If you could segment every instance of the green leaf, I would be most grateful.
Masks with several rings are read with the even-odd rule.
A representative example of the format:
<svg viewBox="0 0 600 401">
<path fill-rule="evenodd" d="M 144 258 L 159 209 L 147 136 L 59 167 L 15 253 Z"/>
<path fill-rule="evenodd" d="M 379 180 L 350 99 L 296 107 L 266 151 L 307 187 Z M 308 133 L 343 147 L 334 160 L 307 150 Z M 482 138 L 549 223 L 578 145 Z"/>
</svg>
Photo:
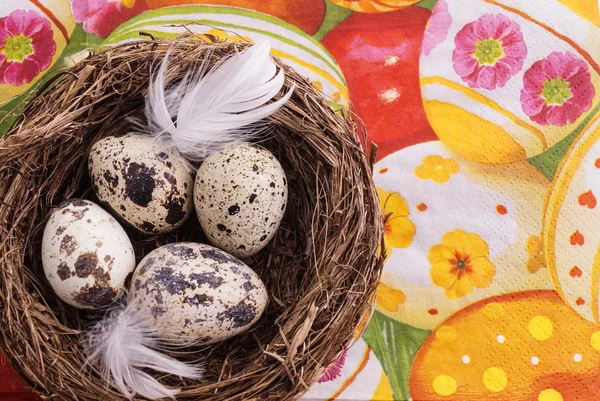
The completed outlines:
<svg viewBox="0 0 600 401">
<path fill-rule="evenodd" d="M 416 5 L 414 6 L 425 8 L 431 11 L 432 11 L 436 4 L 437 4 L 438 0 L 423 0 L 419 2 L 413 5 Z"/>
<path fill-rule="evenodd" d="M 330 2 L 331 1 L 326 1 L 326 10 L 324 19 L 322 24 L 317 32 L 313 36 L 315 39 L 320 41 L 327 33 L 353 13 L 353 11 L 336 5 Z"/>
<path fill-rule="evenodd" d="M 599 103 L 577 127 L 574 131 L 562 140 L 539 155 L 529 158 L 528 161 L 545 175 L 548 180 L 552 181 L 561 162 L 574 141 L 593 117 L 600 111 L 600 105 Z"/>
<path fill-rule="evenodd" d="M 371 348 L 381 363 L 385 372 L 389 379 L 396 400 L 407 401 L 410 397 L 409 384 L 408 380 L 411 366 L 414 356 L 430 333 L 430 331 L 415 328 L 392 319 L 377 311 L 376 310 L 364 334 L 363 338 Z"/>
</svg>

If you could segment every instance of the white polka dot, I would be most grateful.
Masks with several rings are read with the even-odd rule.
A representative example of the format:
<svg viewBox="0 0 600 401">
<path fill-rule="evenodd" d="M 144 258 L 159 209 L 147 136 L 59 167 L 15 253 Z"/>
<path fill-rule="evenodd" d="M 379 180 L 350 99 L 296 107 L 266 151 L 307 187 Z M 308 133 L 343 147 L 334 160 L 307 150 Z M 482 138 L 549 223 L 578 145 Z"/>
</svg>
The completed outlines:
<svg viewBox="0 0 600 401">
<path fill-rule="evenodd" d="M 531 362 L 532 364 L 537 366 L 539 363 L 540 362 L 538 357 L 537 356 L 533 356 L 531 359 Z"/>
<path fill-rule="evenodd" d="M 503 344 L 505 340 L 505 337 L 502 335 L 498 335 L 496 339 L 498 343 Z"/>
<path fill-rule="evenodd" d="M 469 364 L 470 362 L 470 357 L 467 355 L 462 356 L 462 359 L 461 359 L 464 364 Z"/>
<path fill-rule="evenodd" d="M 582 355 L 578 353 L 574 354 L 573 358 L 575 362 L 581 362 L 582 360 Z"/>
</svg>

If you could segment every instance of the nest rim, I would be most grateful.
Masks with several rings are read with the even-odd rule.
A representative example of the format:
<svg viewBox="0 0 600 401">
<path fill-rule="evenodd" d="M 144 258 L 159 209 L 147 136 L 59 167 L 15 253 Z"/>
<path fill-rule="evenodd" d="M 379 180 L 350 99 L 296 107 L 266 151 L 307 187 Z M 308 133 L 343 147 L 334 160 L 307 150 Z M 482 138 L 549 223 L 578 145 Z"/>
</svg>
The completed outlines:
<svg viewBox="0 0 600 401">
<path fill-rule="evenodd" d="M 281 228 L 267 249 L 245 263 L 259 273 L 270 293 L 269 307 L 261 321 L 247 333 L 211 347 L 198 350 L 196 355 L 208 355 L 207 376 L 199 382 L 163 376 L 163 384 L 182 387 L 179 400 L 291 400 L 300 398 L 359 336 L 372 312 L 383 263 L 383 222 L 372 174 L 374 151 L 368 157 L 361 148 L 356 121 L 333 110 L 312 83 L 276 59 L 286 73 L 285 89 L 296 84 L 295 94 L 282 109 L 269 118 L 275 127 L 271 138 L 260 144 L 276 154 L 288 176 L 289 204 Z M 180 58 L 180 63 L 171 63 L 166 72 L 179 79 L 186 69 L 208 54 L 214 60 L 245 47 L 249 43 L 224 41 L 205 35 L 198 37 L 189 34 L 175 39 L 140 40 L 102 49 L 54 77 L 38 91 L 0 145 L 0 228 L 4 235 L 0 242 L 0 346 L 11 363 L 34 390 L 55 400 L 122 400 L 122 395 L 105 383 L 95 366 L 84 366 L 85 359 L 79 341 L 81 334 L 99 314 L 76 310 L 57 299 L 44 276 L 39 253 L 43 226 L 52 207 L 72 197 L 93 198 L 85 161 L 91 145 L 98 139 L 123 132 L 122 118 L 140 116 L 150 71 L 169 49 L 171 58 Z M 197 234 L 194 224 L 184 226 L 172 234 L 148 237 L 132 234 L 138 262 L 152 248 Z M 290 275 L 296 280 L 282 280 Z"/>
</svg>

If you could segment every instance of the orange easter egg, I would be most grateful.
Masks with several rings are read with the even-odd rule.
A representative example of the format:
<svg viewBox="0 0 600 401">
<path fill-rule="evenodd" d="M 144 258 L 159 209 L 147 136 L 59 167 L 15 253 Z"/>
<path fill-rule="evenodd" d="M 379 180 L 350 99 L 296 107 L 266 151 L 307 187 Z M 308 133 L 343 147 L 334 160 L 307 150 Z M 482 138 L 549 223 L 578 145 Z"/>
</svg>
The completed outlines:
<svg viewBox="0 0 600 401">
<path fill-rule="evenodd" d="M 600 399 L 600 328 L 586 321 L 565 304 L 554 290 L 538 290 L 504 295 L 478 302 L 458 312 L 444 322 L 426 340 L 414 359 L 409 379 L 412 399 L 434 401 L 442 400 L 459 401 L 485 400 L 490 401 L 522 400 L 555 401 L 595 401 Z"/>
</svg>

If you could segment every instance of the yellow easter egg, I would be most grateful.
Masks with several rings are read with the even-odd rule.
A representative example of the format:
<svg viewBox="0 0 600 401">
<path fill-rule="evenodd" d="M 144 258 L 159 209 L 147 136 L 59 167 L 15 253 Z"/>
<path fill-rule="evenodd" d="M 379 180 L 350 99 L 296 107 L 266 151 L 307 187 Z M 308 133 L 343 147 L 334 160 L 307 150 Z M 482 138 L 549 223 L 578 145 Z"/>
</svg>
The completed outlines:
<svg viewBox="0 0 600 401">
<path fill-rule="evenodd" d="M 565 400 L 594 401 L 600 399 L 600 346 L 594 347 L 595 338 L 600 336 L 597 326 L 588 322 L 563 303 L 554 290 L 536 290 L 502 295 L 477 302 L 451 316 L 426 339 L 413 360 L 409 380 L 411 395 L 414 400 L 440 401 L 444 400 L 461 401 L 483 400 L 490 401 L 522 400 L 555 401 Z M 451 330 L 457 335 L 449 342 L 445 335 L 440 336 L 437 332 Z M 489 310 L 500 310 L 504 311 L 502 315 L 490 314 Z"/>
<path fill-rule="evenodd" d="M 15 0 L 10 2 L 3 3 L 0 12 L 0 43 L 4 43 L 0 48 L 0 103 L 27 90 L 54 64 L 68 43 L 70 35 L 76 25 L 71 12 L 71 4 L 69 0 L 53 0 L 42 4 L 36 1 Z"/>
<path fill-rule="evenodd" d="M 403 149 L 381 160 L 375 167 L 375 182 L 379 190 L 381 209 L 386 219 L 384 237 L 388 254 L 380 287 L 377 294 L 377 310 L 395 319 L 415 327 L 430 330 L 457 311 L 470 304 L 494 295 L 531 289 L 545 289 L 552 288 L 542 252 L 541 230 L 544 200 L 549 184 L 546 178 L 528 162 L 521 162 L 505 165 L 480 164 L 466 159 L 449 150 L 438 140 Z M 501 314 L 501 310 L 491 310 L 490 314 Z"/>
<path fill-rule="evenodd" d="M 543 6 L 530 0 L 474 0 L 467 3 L 461 0 L 440 0 L 435 8 L 425 33 L 420 69 L 422 95 L 427 116 L 439 139 L 458 154 L 475 161 L 494 164 L 518 162 L 541 153 L 567 136 L 598 106 L 600 82 L 600 49 L 597 45 L 600 23 L 597 0 L 545 0 Z"/>
<path fill-rule="evenodd" d="M 363 400 L 393 400 L 391 385 L 379 361 L 371 349 L 364 340 L 360 339 L 343 353 L 339 360 L 331 366 L 301 399 L 307 401 L 316 400 L 344 400 L 348 399 Z"/>
<path fill-rule="evenodd" d="M 348 103 L 348 91 L 346 82 L 339 66 L 326 49 L 316 40 L 298 28 L 280 19 L 255 11 L 234 7 L 199 5 L 162 8 L 145 12 L 124 23 L 106 39 L 105 44 L 112 45 L 134 40 L 139 40 L 141 31 L 151 33 L 154 37 L 173 38 L 185 32 L 191 31 L 199 35 L 208 34 L 232 41 L 253 41 L 261 39 L 269 39 L 272 47 L 272 53 L 314 83 L 315 89 L 321 91 L 332 100 L 347 107 Z"/>
<path fill-rule="evenodd" d="M 558 171 L 547 202 L 544 229 L 544 245 L 550 273 L 556 288 L 565 301 L 587 320 L 599 323 L 600 255 L 599 249 L 600 239 L 600 206 L 598 202 L 600 195 L 600 115 L 591 120 L 572 146 Z"/>
</svg>

